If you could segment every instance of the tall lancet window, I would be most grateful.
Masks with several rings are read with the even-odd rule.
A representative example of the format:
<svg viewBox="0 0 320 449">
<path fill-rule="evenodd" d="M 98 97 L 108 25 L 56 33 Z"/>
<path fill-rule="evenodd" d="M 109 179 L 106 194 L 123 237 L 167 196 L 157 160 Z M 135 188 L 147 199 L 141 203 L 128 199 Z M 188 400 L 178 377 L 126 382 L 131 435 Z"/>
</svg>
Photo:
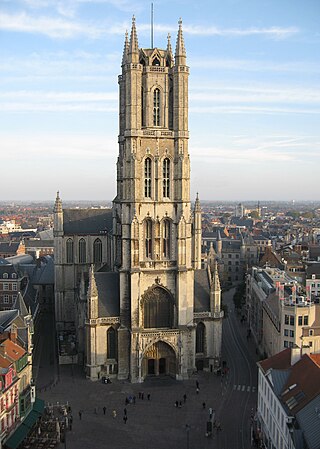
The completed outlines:
<svg viewBox="0 0 320 449">
<path fill-rule="evenodd" d="M 150 198 L 151 198 L 151 160 L 150 158 L 146 158 L 145 160 L 145 164 L 144 168 L 145 172 L 145 178 L 144 176 L 145 182 L 145 197 Z"/>
<path fill-rule="evenodd" d="M 163 162 L 163 197 L 165 198 L 169 198 L 170 194 L 170 160 L 167 158 L 165 158 Z"/>
<path fill-rule="evenodd" d="M 102 262 L 102 241 L 98 238 L 94 241 L 93 248 L 93 262 L 98 264 Z"/>
<path fill-rule="evenodd" d="M 79 263 L 86 263 L 86 241 L 84 239 L 80 239 L 79 242 Z"/>
<path fill-rule="evenodd" d="M 144 90 L 142 86 L 141 91 L 141 126 L 144 127 L 146 126 L 146 119 L 145 121 L 146 114 L 145 107 L 144 94 Z"/>
<path fill-rule="evenodd" d="M 196 353 L 204 353 L 205 341 L 205 327 L 203 323 L 201 322 L 197 325 L 196 330 Z"/>
<path fill-rule="evenodd" d="M 152 223 L 151 219 L 147 219 L 145 222 L 145 254 L 146 258 L 152 258 Z"/>
<path fill-rule="evenodd" d="M 166 218 L 163 222 L 163 257 L 167 259 L 168 258 L 170 258 L 170 234 L 171 236 L 170 221 L 167 219 Z"/>
<path fill-rule="evenodd" d="M 69 238 L 66 243 L 66 262 L 68 263 L 72 263 L 74 262 L 73 257 L 74 259 L 73 252 L 73 243 L 72 239 Z"/>
<path fill-rule="evenodd" d="M 156 126 L 160 126 L 160 91 L 157 87 L 154 91 L 153 104 L 153 125 Z"/>
</svg>

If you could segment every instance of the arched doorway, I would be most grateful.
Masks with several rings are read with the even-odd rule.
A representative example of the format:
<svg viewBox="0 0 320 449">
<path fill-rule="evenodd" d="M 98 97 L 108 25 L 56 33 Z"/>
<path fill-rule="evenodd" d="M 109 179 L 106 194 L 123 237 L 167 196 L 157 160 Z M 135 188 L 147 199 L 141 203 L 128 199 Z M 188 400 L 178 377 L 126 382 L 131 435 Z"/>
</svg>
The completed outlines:
<svg viewBox="0 0 320 449">
<path fill-rule="evenodd" d="M 144 354 L 142 362 L 142 373 L 143 377 L 150 376 L 158 376 L 169 375 L 175 377 L 177 373 L 177 364 L 176 355 L 174 351 L 171 346 L 166 343 L 162 341 L 159 341 L 148 348 Z"/>
</svg>

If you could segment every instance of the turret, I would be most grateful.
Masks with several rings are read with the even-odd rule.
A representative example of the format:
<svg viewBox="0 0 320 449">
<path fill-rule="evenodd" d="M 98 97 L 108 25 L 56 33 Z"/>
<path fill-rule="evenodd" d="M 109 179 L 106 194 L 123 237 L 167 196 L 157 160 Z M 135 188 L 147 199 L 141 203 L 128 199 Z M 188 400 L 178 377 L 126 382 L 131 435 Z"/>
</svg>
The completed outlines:
<svg viewBox="0 0 320 449">
<path fill-rule="evenodd" d="M 59 192 L 58 190 L 57 194 L 54 207 L 54 236 L 62 236 L 63 234 L 63 215 L 62 202 L 59 196 Z"/>
</svg>

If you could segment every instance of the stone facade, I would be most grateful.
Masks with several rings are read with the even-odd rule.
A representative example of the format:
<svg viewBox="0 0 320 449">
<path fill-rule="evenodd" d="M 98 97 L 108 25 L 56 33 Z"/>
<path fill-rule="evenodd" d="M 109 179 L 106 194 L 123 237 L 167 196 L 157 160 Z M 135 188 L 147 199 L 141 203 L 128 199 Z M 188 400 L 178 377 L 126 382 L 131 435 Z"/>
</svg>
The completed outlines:
<svg viewBox="0 0 320 449">
<path fill-rule="evenodd" d="M 169 35 L 166 49 L 139 49 L 135 22 L 133 18 L 130 40 L 126 34 L 119 86 L 120 93 L 119 116 L 119 154 L 117 162 L 117 194 L 113 202 L 112 225 L 100 239 L 103 251 L 99 266 L 89 267 L 95 260 L 87 254 L 85 263 L 73 252 L 74 262 L 67 263 L 66 245 L 71 233 L 65 236 L 64 215 L 60 199 L 56 200 L 55 215 L 56 287 L 56 318 L 61 330 L 74 326 L 79 355 L 81 351 L 79 328 L 84 332 L 83 352 L 87 375 L 93 380 L 105 375 L 141 382 L 146 376 L 166 374 L 179 379 L 189 378 L 196 366 L 196 360 L 202 360 L 201 368 L 213 370 L 220 364 L 222 317 L 219 280 L 217 265 L 209 256 L 207 269 L 201 269 L 201 209 L 198 197 L 192 211 L 190 200 L 190 162 L 188 148 L 188 82 L 189 68 L 186 64 L 186 54 L 180 21 L 175 52 L 173 57 Z M 81 239 L 86 241 L 86 248 L 93 248 L 99 229 L 92 233 L 72 234 L 72 240 L 77 248 Z M 74 220 L 71 229 L 76 229 Z M 85 296 L 87 282 L 88 290 Z"/>
</svg>

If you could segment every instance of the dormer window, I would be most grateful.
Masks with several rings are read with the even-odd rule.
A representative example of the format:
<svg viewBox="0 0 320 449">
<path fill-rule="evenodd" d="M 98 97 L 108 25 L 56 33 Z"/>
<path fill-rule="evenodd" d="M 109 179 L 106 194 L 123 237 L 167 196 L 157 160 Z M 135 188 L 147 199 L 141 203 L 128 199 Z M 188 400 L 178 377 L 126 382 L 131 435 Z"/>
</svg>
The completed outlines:
<svg viewBox="0 0 320 449">
<path fill-rule="evenodd" d="M 12 274 L 12 279 L 16 279 L 17 278 L 17 274 L 15 273 Z"/>
<path fill-rule="evenodd" d="M 155 57 L 152 62 L 152 66 L 160 66 L 160 62 L 158 58 L 156 57 Z"/>
<path fill-rule="evenodd" d="M 4 273 L 3 275 L 3 279 L 8 279 L 8 273 Z"/>
</svg>

